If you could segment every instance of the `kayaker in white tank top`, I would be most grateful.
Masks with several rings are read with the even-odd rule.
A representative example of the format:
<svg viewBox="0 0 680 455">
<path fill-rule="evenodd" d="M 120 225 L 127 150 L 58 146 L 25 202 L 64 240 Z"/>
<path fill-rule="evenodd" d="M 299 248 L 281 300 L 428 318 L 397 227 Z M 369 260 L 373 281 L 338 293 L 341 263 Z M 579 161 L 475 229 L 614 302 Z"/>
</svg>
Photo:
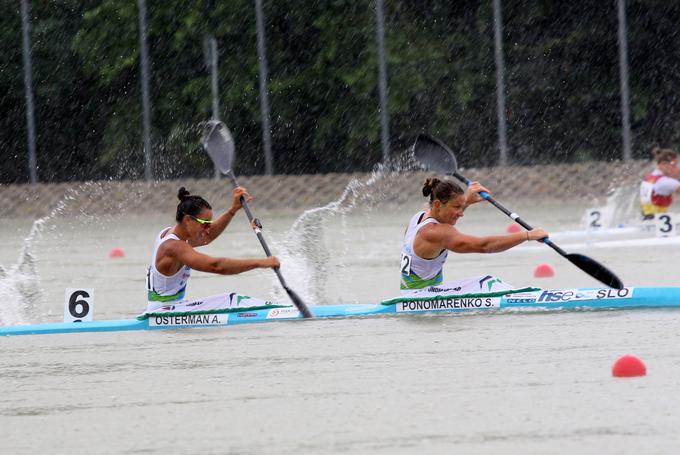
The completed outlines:
<svg viewBox="0 0 680 455">
<path fill-rule="evenodd" d="M 504 251 L 529 240 L 538 240 L 548 236 L 547 232 L 540 228 L 511 234 L 488 236 L 473 236 L 462 233 L 454 226 L 469 205 L 483 200 L 478 193 L 482 191 L 490 192 L 477 182 L 471 182 L 466 194 L 456 183 L 429 178 L 425 181 L 422 192 L 424 196 L 430 199 L 429 209 L 418 213 L 412 217 L 405 234 L 400 270 L 402 295 L 411 295 L 453 293 L 459 294 L 489 292 L 511 289 L 513 287 L 490 275 L 480 276 L 443 284 L 443 266 L 448 256 L 448 251 L 459 253 L 492 253 Z"/>
<path fill-rule="evenodd" d="M 448 255 L 448 251 L 444 248 L 437 257 L 431 258 L 422 258 L 415 253 L 413 249 L 413 243 L 417 234 L 424 226 L 434 223 L 438 223 L 434 218 L 426 217 L 426 212 L 422 211 L 415 214 L 411 219 L 407 228 L 403 244 L 401 263 L 401 289 L 418 289 L 433 285 L 437 285 L 442 283 L 443 275 L 443 267 Z"/>
<path fill-rule="evenodd" d="M 191 273 L 191 268 L 186 265 L 182 266 L 174 275 L 167 276 L 158 271 L 156 267 L 156 260 L 159 247 L 165 242 L 169 240 L 181 240 L 175 234 L 169 233 L 171 226 L 162 230 L 157 236 L 151 259 L 150 264 L 147 270 L 147 288 L 148 294 L 146 299 L 150 302 L 175 302 L 183 300 L 185 295 L 187 283 Z"/>
<path fill-rule="evenodd" d="M 199 252 L 194 248 L 209 244 L 223 232 L 235 214 L 241 207 L 241 198 L 251 199 L 245 188 L 239 187 L 232 191 L 232 208 L 213 221 L 212 206 L 200 196 L 191 195 L 183 186 L 177 195 L 180 200 L 177 209 L 175 226 L 163 230 L 157 236 L 147 274 L 147 311 L 153 311 L 165 306 L 172 306 L 185 301 L 187 283 L 191 269 L 224 275 L 237 274 L 257 268 L 275 268 L 281 265 L 275 256 L 260 258 L 238 259 L 223 257 L 213 257 Z M 235 293 L 229 293 L 202 300 L 209 301 L 212 309 L 217 305 L 230 306 L 233 302 Z M 198 301 L 192 306 L 192 310 L 201 310 L 202 301 Z"/>
</svg>

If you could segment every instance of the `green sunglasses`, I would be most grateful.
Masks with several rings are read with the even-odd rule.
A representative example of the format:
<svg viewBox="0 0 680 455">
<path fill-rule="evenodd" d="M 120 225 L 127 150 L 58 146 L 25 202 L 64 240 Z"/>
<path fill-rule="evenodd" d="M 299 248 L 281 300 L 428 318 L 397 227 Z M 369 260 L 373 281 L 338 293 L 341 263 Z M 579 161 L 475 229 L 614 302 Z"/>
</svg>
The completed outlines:
<svg viewBox="0 0 680 455">
<path fill-rule="evenodd" d="M 212 220 L 208 220 L 199 218 L 192 215 L 187 214 L 188 216 L 200 224 L 206 226 L 211 225 L 214 221 Z"/>
</svg>

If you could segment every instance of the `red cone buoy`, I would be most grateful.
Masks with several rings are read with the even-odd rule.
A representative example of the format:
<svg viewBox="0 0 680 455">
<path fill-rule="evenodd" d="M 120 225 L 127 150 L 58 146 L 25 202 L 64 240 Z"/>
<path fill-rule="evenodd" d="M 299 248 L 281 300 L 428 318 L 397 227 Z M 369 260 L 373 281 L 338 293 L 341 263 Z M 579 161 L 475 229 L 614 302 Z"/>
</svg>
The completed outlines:
<svg viewBox="0 0 680 455">
<path fill-rule="evenodd" d="M 121 258 L 125 257 L 125 253 L 123 249 L 121 248 L 115 247 L 110 250 L 109 254 L 109 258 Z"/>
<path fill-rule="evenodd" d="M 619 358 L 612 366 L 612 375 L 615 377 L 627 377 L 646 376 L 646 367 L 642 360 L 633 355 L 628 354 Z"/>
<path fill-rule="evenodd" d="M 514 233 L 519 232 L 521 231 L 521 227 L 519 224 L 515 223 L 512 223 L 507 226 L 506 231 L 509 233 Z"/>
<path fill-rule="evenodd" d="M 553 277 L 555 274 L 553 267 L 548 264 L 539 264 L 534 270 L 534 277 L 539 278 L 544 278 Z"/>
</svg>

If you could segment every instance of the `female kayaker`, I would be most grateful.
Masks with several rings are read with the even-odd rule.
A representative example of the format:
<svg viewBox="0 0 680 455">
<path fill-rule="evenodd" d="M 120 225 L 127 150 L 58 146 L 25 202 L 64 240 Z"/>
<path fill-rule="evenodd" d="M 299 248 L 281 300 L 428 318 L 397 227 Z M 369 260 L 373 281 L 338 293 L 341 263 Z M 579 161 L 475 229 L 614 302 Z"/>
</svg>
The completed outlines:
<svg viewBox="0 0 680 455">
<path fill-rule="evenodd" d="M 673 202 L 673 193 L 680 192 L 680 182 L 677 177 L 680 176 L 680 168 L 677 167 L 678 161 L 678 154 L 672 150 L 655 147 L 652 151 L 656 164 L 655 170 L 645 176 L 640 186 L 640 200 L 643 219 L 652 219 L 656 213 L 662 213 L 667 212 L 668 208 Z"/>
<path fill-rule="evenodd" d="M 461 294 L 499 291 L 512 289 L 513 287 L 490 275 L 468 278 L 460 281 L 443 284 L 443 266 L 450 251 L 457 253 L 494 253 L 504 251 L 527 241 L 541 239 L 548 236 L 547 232 L 540 228 L 505 235 L 475 236 L 462 233 L 454 225 L 462 217 L 467 206 L 482 201 L 479 191 L 489 191 L 477 182 L 472 182 L 465 193 L 455 182 L 433 178 L 428 178 L 423 185 L 422 192 L 425 197 L 429 197 L 429 209 L 417 213 L 411 218 L 405 234 L 401 260 L 401 295 L 421 295 L 425 293 L 439 294 L 446 292 Z"/>
<path fill-rule="evenodd" d="M 214 257 L 198 252 L 194 248 L 209 244 L 223 232 L 242 205 L 241 198 L 252 199 L 244 187 L 236 187 L 232 193 L 232 204 L 230 209 L 214 220 L 211 205 L 201 196 L 191 194 L 182 186 L 178 193 L 179 202 L 176 213 L 176 224 L 161 231 L 157 236 L 147 273 L 147 312 L 160 309 L 178 311 L 194 311 L 235 306 L 236 293 L 213 296 L 192 302 L 185 301 L 186 286 L 192 269 L 207 272 L 225 275 L 237 274 L 257 268 L 275 268 L 280 266 L 279 260 L 275 257 L 241 259 L 222 257 Z M 269 302 L 259 301 L 264 304 Z"/>
</svg>

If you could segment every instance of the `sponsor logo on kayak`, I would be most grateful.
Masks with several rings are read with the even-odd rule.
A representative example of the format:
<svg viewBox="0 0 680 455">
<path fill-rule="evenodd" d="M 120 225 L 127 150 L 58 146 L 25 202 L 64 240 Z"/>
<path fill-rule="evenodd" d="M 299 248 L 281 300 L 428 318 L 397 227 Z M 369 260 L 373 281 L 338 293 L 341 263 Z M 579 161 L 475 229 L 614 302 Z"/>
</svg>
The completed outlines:
<svg viewBox="0 0 680 455">
<path fill-rule="evenodd" d="M 300 312 L 295 308 L 276 308 L 268 311 L 266 319 L 277 319 L 294 318 L 300 316 Z"/>
<path fill-rule="evenodd" d="M 149 319 L 149 326 L 161 326 L 165 327 L 172 326 L 203 325 L 203 326 L 220 325 L 226 325 L 228 321 L 228 314 L 197 314 L 193 315 L 164 315 L 154 316 Z"/>
<path fill-rule="evenodd" d="M 579 289 L 546 290 L 528 293 L 519 293 L 508 296 L 505 301 L 509 304 L 522 304 L 533 303 L 537 304 L 546 303 L 552 303 L 609 299 L 623 299 L 632 298 L 633 292 L 633 288 L 624 288 L 620 290 L 614 289 L 591 289 L 587 290 Z"/>
<path fill-rule="evenodd" d="M 257 313 L 251 312 L 239 312 L 235 314 L 237 315 L 236 316 L 240 318 L 249 318 L 256 317 L 257 315 Z"/>
<path fill-rule="evenodd" d="M 508 295 L 504 302 L 511 303 L 523 303 L 521 304 L 535 303 L 541 292 L 528 292 L 526 293 L 517 293 Z"/>
<path fill-rule="evenodd" d="M 427 292 L 436 293 L 454 292 L 453 291 L 457 292 L 461 290 L 462 289 L 460 286 L 452 288 L 444 288 L 435 286 L 431 286 L 426 289 Z"/>
<path fill-rule="evenodd" d="M 408 312 L 429 311 L 444 310 L 467 309 L 477 309 L 500 308 L 500 298 L 494 297 L 464 298 L 459 298 L 451 297 L 447 298 L 420 300 L 411 300 L 399 302 L 396 308 L 397 312 Z"/>
<path fill-rule="evenodd" d="M 633 288 L 624 288 L 619 290 L 615 289 L 606 289 L 601 289 L 597 291 L 597 299 L 615 299 L 628 298 L 632 298 L 633 294 Z"/>
</svg>

